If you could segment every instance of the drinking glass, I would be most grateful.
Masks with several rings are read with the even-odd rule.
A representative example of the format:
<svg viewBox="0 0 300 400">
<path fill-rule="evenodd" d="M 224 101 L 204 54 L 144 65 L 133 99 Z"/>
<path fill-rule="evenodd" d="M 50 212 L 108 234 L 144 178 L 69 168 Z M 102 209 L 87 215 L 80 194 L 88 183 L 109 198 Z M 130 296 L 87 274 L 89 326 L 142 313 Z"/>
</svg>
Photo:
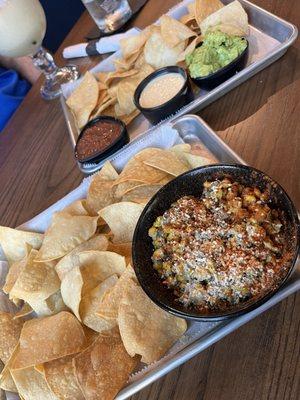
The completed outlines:
<svg viewBox="0 0 300 400">
<path fill-rule="evenodd" d="M 40 90 L 43 98 L 49 100 L 58 97 L 61 92 L 61 84 L 76 80 L 79 76 L 79 72 L 76 66 L 65 66 L 61 68 L 56 65 L 51 54 L 41 46 L 44 38 L 46 30 L 46 20 L 44 11 L 39 0 L 0 0 L 0 55 L 10 57 L 31 56 L 33 64 L 41 70 L 45 77 L 45 81 Z"/>
<path fill-rule="evenodd" d="M 132 15 L 132 11 L 130 6 L 127 0 L 81 0 L 94 20 L 101 32 L 107 33 L 111 33 L 117 30 L 129 20 Z"/>
</svg>

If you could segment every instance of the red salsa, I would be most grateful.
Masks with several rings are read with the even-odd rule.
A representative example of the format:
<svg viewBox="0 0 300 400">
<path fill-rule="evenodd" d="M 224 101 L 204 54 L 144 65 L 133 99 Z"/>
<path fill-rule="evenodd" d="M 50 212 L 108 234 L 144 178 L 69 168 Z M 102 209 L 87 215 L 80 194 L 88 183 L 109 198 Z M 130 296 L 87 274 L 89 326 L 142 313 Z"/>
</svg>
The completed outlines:
<svg viewBox="0 0 300 400">
<path fill-rule="evenodd" d="M 88 158 L 99 153 L 103 152 L 111 146 L 120 136 L 122 132 L 122 126 L 115 122 L 99 121 L 94 124 L 86 129 L 84 131 L 80 139 L 77 144 L 75 156 L 80 160 Z"/>
</svg>

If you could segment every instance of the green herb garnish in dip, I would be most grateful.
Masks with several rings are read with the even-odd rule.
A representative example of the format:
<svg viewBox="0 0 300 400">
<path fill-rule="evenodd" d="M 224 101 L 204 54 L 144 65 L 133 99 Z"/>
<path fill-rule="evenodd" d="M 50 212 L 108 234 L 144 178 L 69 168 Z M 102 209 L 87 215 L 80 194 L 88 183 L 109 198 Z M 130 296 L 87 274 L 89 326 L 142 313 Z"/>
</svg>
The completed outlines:
<svg viewBox="0 0 300 400">
<path fill-rule="evenodd" d="M 207 33 L 201 46 L 197 48 L 190 54 L 186 56 L 185 60 L 189 70 L 190 76 L 193 78 L 204 77 L 226 66 L 239 56 L 247 47 L 247 41 L 243 38 L 236 36 L 229 35 L 219 31 Z"/>
</svg>

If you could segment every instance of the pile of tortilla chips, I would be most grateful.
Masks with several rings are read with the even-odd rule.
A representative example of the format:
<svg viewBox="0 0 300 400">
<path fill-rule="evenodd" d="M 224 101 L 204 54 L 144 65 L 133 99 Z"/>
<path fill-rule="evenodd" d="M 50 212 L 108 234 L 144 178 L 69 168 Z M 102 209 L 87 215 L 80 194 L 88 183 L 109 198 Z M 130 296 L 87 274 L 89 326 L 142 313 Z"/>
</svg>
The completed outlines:
<svg viewBox="0 0 300 400">
<path fill-rule="evenodd" d="M 0 243 L 9 263 L 9 269 L 3 289 L 19 310 L 14 314 L 0 312 L 0 360 L 4 365 L 0 378 L 0 389 L 19 393 L 23 400 L 58 399 L 70 400 L 113 399 L 125 384 L 139 362 L 151 363 L 161 358 L 186 329 L 186 322 L 160 309 L 145 295 L 137 281 L 131 262 L 131 243 L 136 223 L 147 201 L 166 183 L 179 174 L 195 167 L 213 163 L 214 159 L 192 154 L 190 144 L 179 144 L 167 150 L 148 148 L 136 154 L 119 174 L 108 161 L 91 180 L 86 199 L 78 200 L 62 210 L 53 214 L 52 221 L 45 234 L 0 227 Z"/>
<path fill-rule="evenodd" d="M 248 18 L 246 13 L 240 3 L 236 0 L 226 6 L 219 0 L 197 0 L 188 4 L 188 13 L 182 16 L 179 21 L 167 15 L 161 17 L 158 25 L 149 26 L 135 36 L 122 39 L 120 43 L 123 59 L 115 59 L 115 71 L 92 74 L 87 72 L 80 84 L 73 92 L 67 100 L 67 104 L 71 110 L 80 129 L 90 120 L 101 115 L 114 116 L 129 124 L 139 113 L 133 102 L 133 97 L 135 90 L 141 81 L 156 69 L 166 66 L 180 64 L 185 67 L 184 62 L 186 55 L 190 54 L 203 39 L 206 32 L 210 30 L 219 30 L 232 35 L 245 36 L 249 33 Z"/>
</svg>

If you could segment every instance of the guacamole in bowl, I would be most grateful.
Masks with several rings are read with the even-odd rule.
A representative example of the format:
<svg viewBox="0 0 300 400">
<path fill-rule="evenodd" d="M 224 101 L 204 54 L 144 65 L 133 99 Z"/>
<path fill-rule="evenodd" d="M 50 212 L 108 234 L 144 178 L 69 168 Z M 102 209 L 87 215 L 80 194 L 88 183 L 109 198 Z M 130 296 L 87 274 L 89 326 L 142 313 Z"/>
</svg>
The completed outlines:
<svg viewBox="0 0 300 400">
<path fill-rule="evenodd" d="M 199 78 L 206 77 L 214 73 L 228 65 L 236 59 L 247 49 L 248 45 L 247 40 L 241 37 L 231 35 L 218 31 L 214 31 L 206 34 L 202 45 L 196 48 L 191 54 L 187 55 L 185 59 L 191 78 Z"/>
</svg>

